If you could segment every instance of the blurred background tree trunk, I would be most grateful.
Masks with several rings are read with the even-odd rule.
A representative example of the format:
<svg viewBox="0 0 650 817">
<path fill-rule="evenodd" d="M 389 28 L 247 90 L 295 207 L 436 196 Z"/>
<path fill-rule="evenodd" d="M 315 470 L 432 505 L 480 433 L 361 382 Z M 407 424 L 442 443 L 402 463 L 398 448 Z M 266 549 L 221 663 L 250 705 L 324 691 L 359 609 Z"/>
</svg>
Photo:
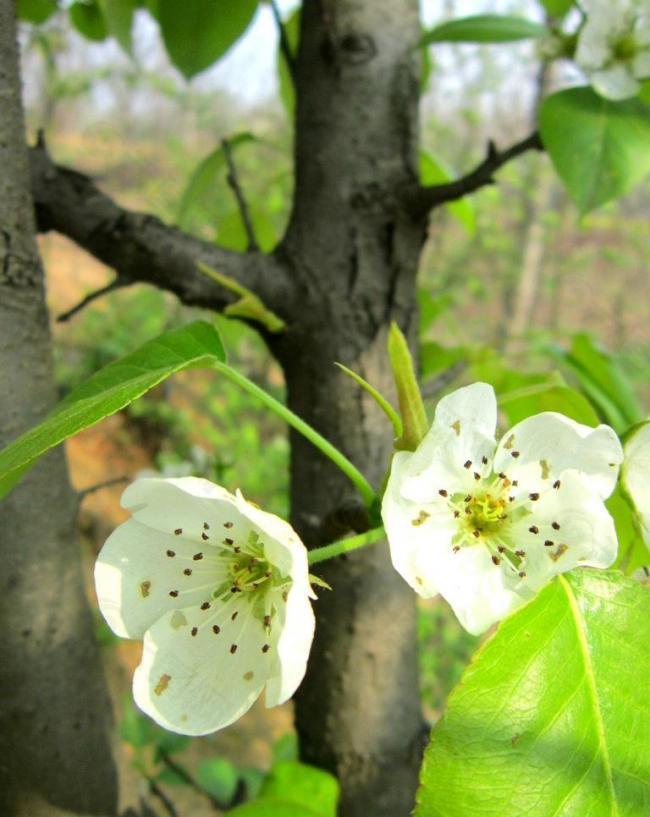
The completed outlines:
<svg viewBox="0 0 650 817">
<path fill-rule="evenodd" d="M 77 499 L 69 483 L 62 448 L 46 456 L 0 505 L 0 617 L 0 814 L 7 817 L 38 817 L 57 813 L 113 815 L 117 807 L 117 789 L 110 742 L 110 705 L 103 677 L 89 607 L 84 593 L 76 528 Z M 51 360 L 51 346 L 42 269 L 36 244 L 21 100 L 14 2 L 0 0 L 0 255 L 0 447 L 39 421 L 52 408 L 56 399 Z"/>
</svg>

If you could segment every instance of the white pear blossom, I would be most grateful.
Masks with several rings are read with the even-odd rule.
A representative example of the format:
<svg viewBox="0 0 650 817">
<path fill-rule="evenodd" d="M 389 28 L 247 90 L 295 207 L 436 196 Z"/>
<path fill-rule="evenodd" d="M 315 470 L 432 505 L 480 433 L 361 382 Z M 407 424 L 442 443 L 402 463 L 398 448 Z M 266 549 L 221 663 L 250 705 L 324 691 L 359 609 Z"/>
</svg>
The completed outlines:
<svg viewBox="0 0 650 817">
<path fill-rule="evenodd" d="M 174 479 L 153 478 L 136 480 L 123 494 L 122 505 L 133 515 L 111 534 L 100 552 L 94 573 L 100 609 L 111 628 L 119 636 L 144 640 L 142 660 L 134 675 L 133 691 L 136 704 L 163 727 L 189 735 L 202 735 L 227 726 L 246 712 L 266 687 L 266 706 L 281 704 L 293 694 L 304 674 L 314 630 L 306 549 L 289 524 L 205 479 L 186 477 Z"/>
<path fill-rule="evenodd" d="M 579 33 L 575 57 L 575 61 L 588 77 L 593 87 L 601 95 L 612 100 L 620 100 L 635 96 L 640 90 L 640 80 L 650 77 L 650 7 L 647 0 L 583 0 L 582 4 L 588 16 Z"/>
<path fill-rule="evenodd" d="M 642 535 L 646 545 L 650 548 L 650 419 L 634 428 L 627 436 L 624 446 L 624 461 L 621 473 L 621 481 L 637 512 Z"/>
<path fill-rule="evenodd" d="M 464 628 L 477 635 L 533 597 L 555 575 L 581 565 L 607 567 L 613 563 L 618 546 L 613 521 L 603 503 L 616 484 L 622 452 L 617 436 L 607 425 L 592 429 L 557 413 L 543 413 L 524 419 L 495 443 L 497 408 L 493 389 L 483 382 L 459 389 L 439 402 L 431 428 L 415 452 L 396 452 L 382 505 L 382 514 L 395 568 L 420 596 L 431 597 L 439 593 L 449 602 Z"/>
</svg>

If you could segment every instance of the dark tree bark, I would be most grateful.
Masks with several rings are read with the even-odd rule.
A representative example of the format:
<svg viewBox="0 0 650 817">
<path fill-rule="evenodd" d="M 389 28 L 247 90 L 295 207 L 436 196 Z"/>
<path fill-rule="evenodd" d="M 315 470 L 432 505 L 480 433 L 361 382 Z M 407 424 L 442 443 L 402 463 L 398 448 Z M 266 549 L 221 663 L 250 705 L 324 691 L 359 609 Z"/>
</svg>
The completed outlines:
<svg viewBox="0 0 650 817">
<path fill-rule="evenodd" d="M 5 817 L 38 817 L 52 814 L 53 808 L 76 814 L 113 815 L 116 809 L 117 791 L 110 742 L 110 706 L 94 638 L 91 616 L 83 590 L 79 546 L 75 535 L 77 499 L 69 484 L 62 449 L 45 457 L 0 506 L 0 622 L 0 813 Z M 53 407 L 56 398 L 51 363 L 51 347 L 41 265 L 36 244 L 21 102 L 13 1 L 0 0 L 0 279 L 0 447 L 40 420 Z"/>
<path fill-rule="evenodd" d="M 221 309 L 229 296 L 195 270 L 195 261 L 200 258 L 250 287 L 287 322 L 287 331 L 265 337 L 285 372 L 290 406 L 344 451 L 379 489 L 392 449 L 390 428 L 371 400 L 332 364 L 342 361 L 389 395 L 393 387 L 387 363 L 386 336 L 393 319 L 415 340 L 415 277 L 429 210 L 493 182 L 493 174 L 507 161 L 541 144 L 536 133 L 501 152 L 491 145 L 486 159 L 466 176 L 450 184 L 424 188 L 417 181 L 417 119 L 419 72 L 416 45 L 420 35 L 417 0 L 303 0 L 299 54 L 294 66 L 297 101 L 295 144 L 296 183 L 291 221 L 284 239 L 269 257 L 254 251 L 239 255 L 203 243 L 153 218 L 124 211 L 81 175 L 55 166 L 42 148 L 32 151 L 32 185 L 40 229 L 58 229 L 114 268 L 122 283 L 146 281 L 175 292 L 184 302 Z M 297 696 L 297 725 L 304 759 L 334 771 L 342 784 L 341 817 L 405 817 L 411 811 L 425 732 L 419 704 L 416 652 L 414 595 L 390 565 L 385 544 L 326 564 L 321 571 L 335 592 L 323 592 L 317 604 L 317 633 L 306 679 Z M 301 437 L 291 434 L 291 520 L 309 545 L 319 545 L 353 530 L 364 530 L 371 522 L 349 482 Z"/>
</svg>

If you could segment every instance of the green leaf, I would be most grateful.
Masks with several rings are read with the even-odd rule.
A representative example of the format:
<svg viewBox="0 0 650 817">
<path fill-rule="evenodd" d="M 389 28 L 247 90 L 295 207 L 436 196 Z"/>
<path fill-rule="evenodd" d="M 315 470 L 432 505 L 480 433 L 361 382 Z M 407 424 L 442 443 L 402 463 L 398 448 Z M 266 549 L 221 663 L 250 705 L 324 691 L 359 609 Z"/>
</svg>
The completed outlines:
<svg viewBox="0 0 650 817">
<path fill-rule="evenodd" d="M 219 175 L 226 168 L 226 159 L 222 144 L 201 160 L 193 172 L 185 189 L 182 194 L 176 217 L 177 224 L 184 229 L 188 228 L 195 208 L 199 205 L 206 194 L 215 184 Z M 251 132 L 242 132 L 227 140 L 232 152 L 236 147 L 251 141 L 255 141 L 256 137 Z"/>
<path fill-rule="evenodd" d="M 650 552 L 644 541 L 636 515 L 630 503 L 625 497 L 623 490 L 620 483 L 605 503 L 610 514 L 614 520 L 619 547 L 615 567 L 630 575 L 639 568 L 650 564 Z"/>
<path fill-rule="evenodd" d="M 242 252 L 247 249 L 249 241 L 240 209 L 234 208 L 219 220 L 217 230 L 217 243 L 222 247 Z M 278 237 L 274 226 L 270 218 L 263 208 L 259 206 L 252 206 L 249 211 L 252 229 L 259 247 L 263 252 L 270 252 L 277 243 Z"/>
<path fill-rule="evenodd" d="M 578 333 L 573 336 L 570 352 L 555 348 L 550 349 L 551 353 L 566 365 L 576 377 L 582 389 L 600 413 L 601 417 L 620 434 L 627 428 L 641 419 L 642 411 L 636 399 L 629 380 L 614 357 L 604 349 L 599 348 L 587 333 Z"/>
<path fill-rule="evenodd" d="M 124 714 L 118 728 L 120 736 L 125 742 L 136 748 L 141 748 L 154 742 L 157 736 L 158 727 L 148 718 L 139 712 L 133 705 L 130 699 L 125 700 Z"/>
<path fill-rule="evenodd" d="M 298 739 L 296 733 L 286 733 L 279 737 L 274 743 L 272 747 L 272 761 L 274 765 L 284 761 L 297 761 L 299 757 Z"/>
<path fill-rule="evenodd" d="M 452 174 L 438 161 L 425 151 L 420 151 L 420 180 L 423 186 L 431 186 L 448 183 L 453 179 Z M 476 212 L 470 197 L 464 197 L 458 200 L 445 205 L 449 211 L 463 226 L 469 235 L 474 236 L 476 229 Z"/>
<path fill-rule="evenodd" d="M 338 783 L 335 777 L 329 773 L 309 765 L 295 761 L 285 761 L 273 766 L 260 791 L 260 798 L 283 800 L 297 804 L 309 809 L 320 817 L 336 817 L 339 789 Z"/>
<path fill-rule="evenodd" d="M 255 14 L 259 0 L 182 0 L 158 0 L 158 17 L 166 49 L 173 64 L 189 79 L 209 67 L 222 57 L 244 32 Z"/>
<path fill-rule="evenodd" d="M 550 32 L 542 24 L 519 17 L 490 14 L 484 14 L 455 19 L 441 24 L 426 32 L 420 41 L 420 45 L 428 45 L 434 43 L 449 42 L 503 43 L 545 36 Z"/>
<path fill-rule="evenodd" d="M 638 98 L 647 105 L 650 105 L 650 78 L 641 83 L 641 90 L 639 91 Z"/>
<path fill-rule="evenodd" d="M 100 7 L 104 17 L 109 34 L 114 37 L 119 44 L 126 53 L 131 56 L 133 52 L 132 33 L 132 29 L 134 14 L 139 5 L 138 0 L 99 0 Z"/>
<path fill-rule="evenodd" d="M 420 373 L 421 379 L 430 378 L 437 376 L 456 364 L 467 359 L 468 351 L 465 347 L 445 347 L 438 343 L 428 341 L 421 344 L 420 351 Z"/>
<path fill-rule="evenodd" d="M 415 817 L 607 817 L 642 817 L 650 812 L 650 698 L 641 690 L 650 672 L 650 658 L 647 648 L 647 623 L 650 616 L 650 595 L 645 588 L 615 572 L 581 569 L 553 581 L 530 604 L 506 620 L 478 652 L 448 701 L 447 712 L 434 728 L 422 768 Z"/>
<path fill-rule="evenodd" d="M 197 769 L 196 778 L 199 785 L 219 802 L 228 803 L 232 801 L 237 788 L 239 777 L 237 770 L 229 760 L 219 757 L 213 757 L 202 761 Z"/>
<path fill-rule="evenodd" d="M 587 87 L 566 89 L 548 97 L 542 103 L 539 117 L 542 142 L 549 154 L 558 173 L 582 215 L 609 201 L 621 196 L 641 180 L 650 170 L 650 108 L 636 98 L 618 102 L 603 98 Z"/>
<path fill-rule="evenodd" d="M 574 5 L 574 0 L 541 0 L 542 5 L 550 16 L 556 18 L 561 18 L 565 16 Z"/>
<path fill-rule="evenodd" d="M 281 99 L 290 119 L 293 119 L 295 107 L 295 93 L 294 82 L 285 57 L 278 41 L 278 46 L 276 62 L 279 90 Z M 292 53 L 295 57 L 298 48 L 300 27 L 300 6 L 297 7 L 284 22 L 284 27 L 286 38 Z"/>
<path fill-rule="evenodd" d="M 16 12 L 18 19 L 27 21 L 36 24 L 40 24 L 44 22 L 56 12 L 58 8 L 57 0 L 17 0 L 16 8 Z"/>
<path fill-rule="evenodd" d="M 499 406 L 507 414 L 510 424 L 513 425 L 534 414 L 547 411 L 558 412 L 580 423 L 591 426 L 598 426 L 599 418 L 590 402 L 579 392 L 567 386 L 546 384 L 537 384 L 502 393 L 499 397 Z"/>
<path fill-rule="evenodd" d="M 123 408 L 171 375 L 181 370 L 225 361 L 225 355 L 219 335 L 215 327 L 205 322 L 195 322 L 184 327 L 167 332 L 147 343 L 131 354 L 106 366 L 77 388 L 41 423 L 27 432 L 0 452 L 0 497 L 8 492 L 26 469 L 48 450 L 73 435 Z"/>
<path fill-rule="evenodd" d="M 93 41 L 104 41 L 108 36 L 108 28 L 100 7 L 97 2 L 76 2 L 71 5 L 69 9 L 70 20 L 75 28 L 87 39 Z"/>
</svg>

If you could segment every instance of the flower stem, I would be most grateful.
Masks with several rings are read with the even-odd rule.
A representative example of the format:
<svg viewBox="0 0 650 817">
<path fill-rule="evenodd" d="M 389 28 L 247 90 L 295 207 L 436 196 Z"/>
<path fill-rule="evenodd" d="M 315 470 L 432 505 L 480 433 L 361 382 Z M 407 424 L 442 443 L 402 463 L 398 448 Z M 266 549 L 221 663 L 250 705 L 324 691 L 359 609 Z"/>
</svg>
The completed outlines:
<svg viewBox="0 0 650 817">
<path fill-rule="evenodd" d="M 346 456 L 308 424 L 283 404 L 247 378 L 226 364 L 219 362 L 213 362 L 212 366 L 229 379 L 257 398 L 265 405 L 306 438 L 336 465 L 351 481 L 357 488 L 366 505 L 371 508 L 376 498 L 375 492 L 366 478 Z"/>
<path fill-rule="evenodd" d="M 384 538 L 385 534 L 383 526 L 379 526 L 363 533 L 337 541 L 325 546 L 311 550 L 308 554 L 308 561 L 310 565 L 331 559 L 337 556 L 366 546 L 377 542 Z"/>
</svg>

